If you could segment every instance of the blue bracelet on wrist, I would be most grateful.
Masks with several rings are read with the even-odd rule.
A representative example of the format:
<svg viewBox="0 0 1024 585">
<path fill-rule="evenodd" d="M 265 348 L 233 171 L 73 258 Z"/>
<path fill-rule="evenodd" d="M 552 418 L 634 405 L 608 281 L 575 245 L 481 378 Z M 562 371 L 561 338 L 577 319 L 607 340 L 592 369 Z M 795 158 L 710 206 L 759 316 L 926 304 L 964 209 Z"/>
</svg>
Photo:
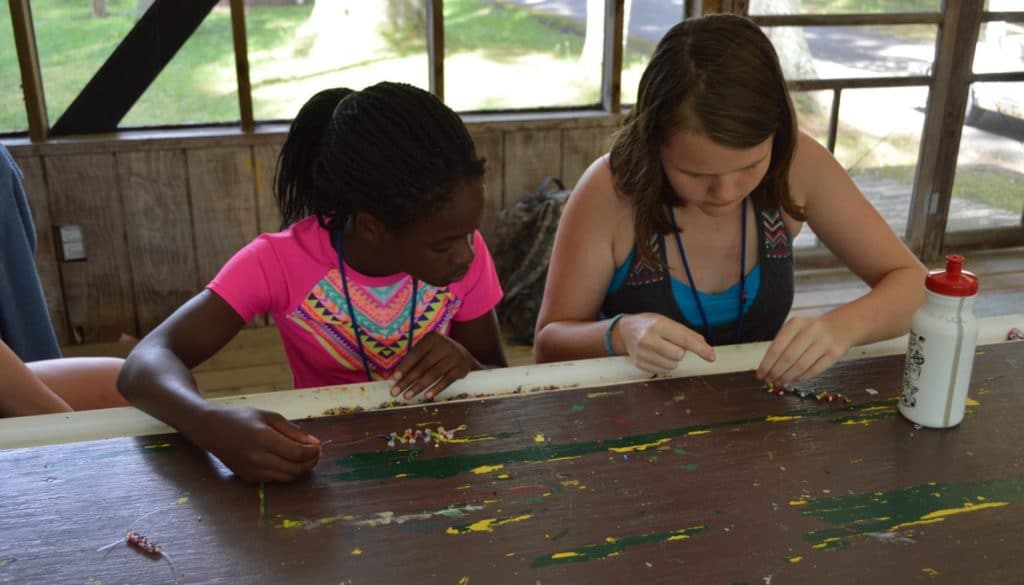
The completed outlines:
<svg viewBox="0 0 1024 585">
<path fill-rule="evenodd" d="M 624 315 L 623 313 L 619 313 L 611 318 L 604 335 L 604 344 L 606 352 L 608 356 L 615 356 L 617 355 L 613 349 L 611 336 L 612 334 L 612 330 L 617 323 Z"/>
</svg>

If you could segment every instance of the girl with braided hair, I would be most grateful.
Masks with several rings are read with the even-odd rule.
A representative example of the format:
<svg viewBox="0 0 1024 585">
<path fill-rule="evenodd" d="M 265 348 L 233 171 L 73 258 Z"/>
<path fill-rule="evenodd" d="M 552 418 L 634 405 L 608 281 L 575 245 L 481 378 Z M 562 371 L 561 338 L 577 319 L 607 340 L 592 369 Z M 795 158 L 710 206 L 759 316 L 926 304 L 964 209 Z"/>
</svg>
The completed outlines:
<svg viewBox="0 0 1024 585">
<path fill-rule="evenodd" d="M 278 160 L 275 194 L 283 219 L 282 232 L 261 235 L 232 257 L 206 288 L 145 337 L 129 355 L 118 381 L 119 389 L 133 404 L 183 432 L 190 440 L 218 457 L 241 478 L 252 481 L 291 481 L 314 467 L 319 455 L 319 442 L 274 412 L 217 406 L 201 398 L 189 370 L 215 354 L 254 316 L 269 312 L 280 332 L 297 389 L 381 379 L 393 380 L 392 395 L 411 399 L 422 393 L 429 399 L 472 370 L 506 365 L 494 309 L 502 294 L 489 252 L 477 229 L 482 215 L 484 163 L 460 118 L 430 93 L 406 84 L 380 83 L 357 92 L 342 88 L 322 91 L 307 101 L 293 122 Z"/>
</svg>

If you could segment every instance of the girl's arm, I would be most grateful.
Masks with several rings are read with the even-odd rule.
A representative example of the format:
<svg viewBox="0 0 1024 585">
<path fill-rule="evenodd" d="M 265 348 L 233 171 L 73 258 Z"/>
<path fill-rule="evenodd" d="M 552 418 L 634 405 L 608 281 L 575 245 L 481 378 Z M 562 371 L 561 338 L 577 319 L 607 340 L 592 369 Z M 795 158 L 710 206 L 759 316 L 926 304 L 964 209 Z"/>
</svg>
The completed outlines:
<svg viewBox="0 0 1024 585">
<path fill-rule="evenodd" d="M 0 340 L 0 412 L 0 417 L 24 416 L 72 411 L 71 406 L 45 385 L 7 345 Z"/>
<path fill-rule="evenodd" d="M 616 267 L 614 251 L 617 231 L 625 227 L 630 236 L 621 238 L 625 247 L 632 243 L 630 203 L 617 197 L 607 159 L 603 156 L 585 172 L 566 204 L 557 231 L 535 334 L 534 355 L 537 363 L 606 356 L 605 338 L 613 319 L 596 320 Z M 610 340 L 614 353 L 630 355 L 637 366 L 650 372 L 664 372 L 674 368 L 687 350 L 695 351 L 705 359 L 714 359 L 713 350 L 699 334 L 663 316 L 650 313 L 624 315 L 610 330 Z"/>
<path fill-rule="evenodd" d="M 495 310 L 491 310 L 477 318 L 467 321 L 451 321 L 450 337 L 468 350 L 477 363 L 475 369 L 485 369 L 508 366 L 507 359 L 505 355 L 498 321 Z"/>
<path fill-rule="evenodd" d="M 252 409 L 222 407 L 206 401 L 199 393 L 191 370 L 216 353 L 238 333 L 245 323 L 228 303 L 212 291 L 204 290 L 180 308 L 142 340 L 131 352 L 118 379 L 118 389 L 134 405 L 175 428 L 199 446 L 210 451 L 242 478 L 252 481 L 290 481 L 313 467 L 319 455 L 319 441 L 300 430 L 278 414 Z"/>
<path fill-rule="evenodd" d="M 913 313 L 923 302 L 926 270 L 856 186 L 848 174 L 828 151 L 809 136 L 801 133 L 790 174 L 790 182 L 796 201 L 804 205 L 808 223 L 826 246 L 854 273 L 872 288 L 868 293 L 819 317 L 790 319 L 775 338 L 758 369 L 758 376 L 771 382 L 788 383 L 816 375 L 838 360 L 850 347 L 902 335 L 908 331 Z"/>
</svg>

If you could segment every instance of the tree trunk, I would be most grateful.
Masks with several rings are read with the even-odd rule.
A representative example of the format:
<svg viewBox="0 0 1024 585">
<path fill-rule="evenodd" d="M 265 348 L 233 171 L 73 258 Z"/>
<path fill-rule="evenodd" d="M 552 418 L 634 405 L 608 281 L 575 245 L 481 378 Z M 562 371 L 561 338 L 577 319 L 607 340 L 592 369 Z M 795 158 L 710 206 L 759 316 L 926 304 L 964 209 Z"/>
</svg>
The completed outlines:
<svg viewBox="0 0 1024 585">
<path fill-rule="evenodd" d="M 765 27 L 765 31 L 779 55 L 785 77 L 789 79 L 814 79 L 818 77 L 810 50 L 802 27 Z M 750 14 L 801 14 L 801 0 L 750 0 Z"/>
<path fill-rule="evenodd" d="M 579 61 L 582 68 L 590 68 L 598 66 L 603 60 L 605 17 L 605 0 L 587 0 L 586 7 L 586 27 L 585 38 Z M 624 4 L 623 25 L 623 44 L 625 47 L 628 36 L 632 0 L 625 0 Z"/>
<path fill-rule="evenodd" d="M 92 16 L 95 17 L 104 18 L 108 16 L 106 5 L 106 0 L 91 0 Z"/>
</svg>

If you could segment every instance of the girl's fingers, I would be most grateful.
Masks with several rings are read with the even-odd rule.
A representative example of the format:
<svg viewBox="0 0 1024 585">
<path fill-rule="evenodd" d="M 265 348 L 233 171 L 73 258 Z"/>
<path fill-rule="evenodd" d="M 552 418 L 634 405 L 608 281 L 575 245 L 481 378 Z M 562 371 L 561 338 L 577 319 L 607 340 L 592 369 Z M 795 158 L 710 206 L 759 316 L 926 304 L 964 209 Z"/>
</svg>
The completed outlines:
<svg viewBox="0 0 1024 585">
<path fill-rule="evenodd" d="M 404 398 L 408 400 L 435 384 L 442 374 L 453 366 L 453 358 L 440 352 L 436 352 L 433 356 L 421 360 L 413 371 L 409 372 L 403 380 L 399 383 L 402 389 Z"/>
<path fill-rule="evenodd" d="M 426 399 L 432 399 L 448 387 L 455 381 L 464 376 L 454 376 L 450 373 L 446 373 L 440 377 L 434 385 L 429 387 L 425 395 Z"/>
<path fill-rule="evenodd" d="M 659 332 L 662 338 L 675 345 L 685 350 L 692 351 L 707 361 L 714 361 L 715 357 L 715 351 L 700 334 L 678 323 L 672 322 L 666 322 L 663 330 Z"/>
<path fill-rule="evenodd" d="M 769 382 L 773 381 L 768 372 L 772 372 L 796 335 L 799 333 L 801 320 L 796 319 L 791 319 L 784 325 L 770 345 L 756 372 L 758 378 Z"/>
</svg>

